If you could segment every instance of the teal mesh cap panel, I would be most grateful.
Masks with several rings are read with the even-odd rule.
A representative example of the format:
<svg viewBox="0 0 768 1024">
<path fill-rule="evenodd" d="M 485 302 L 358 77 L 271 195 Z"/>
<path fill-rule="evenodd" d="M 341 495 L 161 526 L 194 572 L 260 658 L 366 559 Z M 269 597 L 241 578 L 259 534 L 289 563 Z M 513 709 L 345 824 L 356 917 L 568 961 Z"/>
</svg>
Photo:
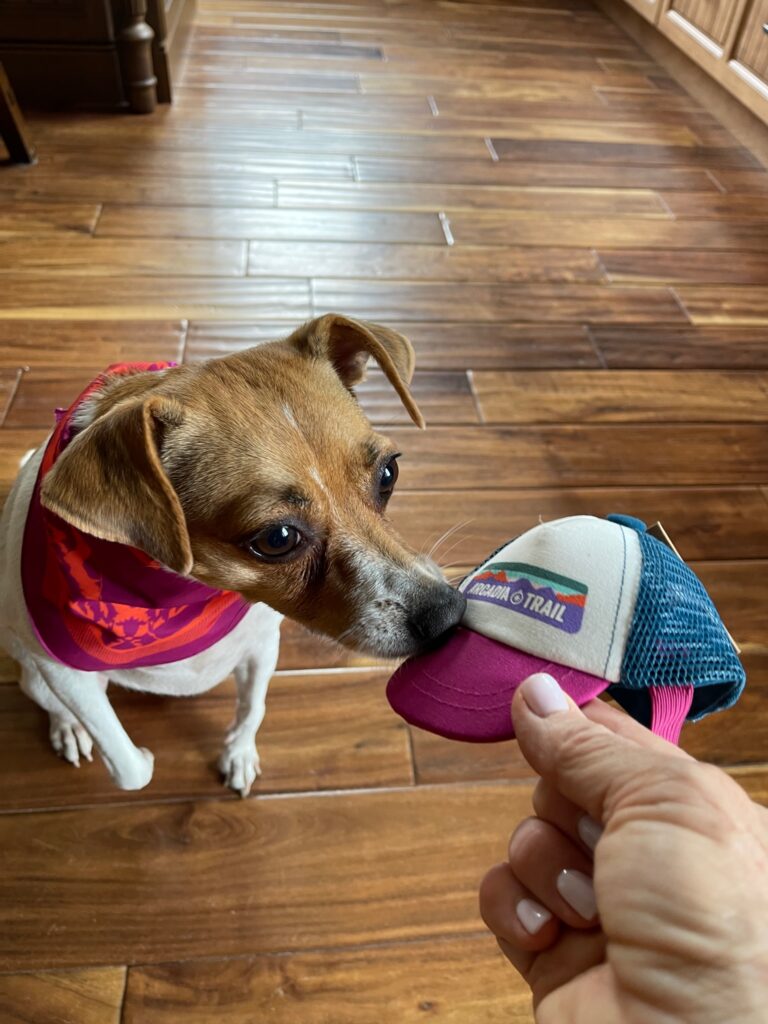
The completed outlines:
<svg viewBox="0 0 768 1024">
<path fill-rule="evenodd" d="M 642 567 L 636 606 L 621 670 L 620 682 L 609 687 L 609 694 L 631 714 L 647 724 L 650 720 L 650 702 L 647 688 L 651 686 L 693 686 L 695 690 L 688 720 L 695 721 L 735 703 L 745 686 L 745 673 L 718 614 L 704 587 L 689 567 L 664 544 L 646 533 L 638 532 L 642 558 Z"/>
</svg>

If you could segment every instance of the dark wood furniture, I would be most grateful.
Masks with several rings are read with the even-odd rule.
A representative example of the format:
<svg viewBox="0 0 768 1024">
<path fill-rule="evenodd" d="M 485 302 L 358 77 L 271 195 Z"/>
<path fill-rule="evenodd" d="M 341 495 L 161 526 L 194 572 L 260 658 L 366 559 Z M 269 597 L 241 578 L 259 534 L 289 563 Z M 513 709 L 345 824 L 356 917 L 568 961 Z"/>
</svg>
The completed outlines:
<svg viewBox="0 0 768 1024">
<path fill-rule="evenodd" d="M 18 163 L 32 163 L 35 159 L 35 149 L 28 135 L 27 128 L 6 72 L 0 62 L 0 135 L 7 149 L 11 162 Z"/>
<path fill-rule="evenodd" d="M 150 113 L 158 102 L 170 102 L 172 69 L 184 42 L 196 0 L 0 0 L 0 55 L 22 101 L 46 107 L 81 106 L 118 109 L 127 107 L 136 113 Z"/>
</svg>

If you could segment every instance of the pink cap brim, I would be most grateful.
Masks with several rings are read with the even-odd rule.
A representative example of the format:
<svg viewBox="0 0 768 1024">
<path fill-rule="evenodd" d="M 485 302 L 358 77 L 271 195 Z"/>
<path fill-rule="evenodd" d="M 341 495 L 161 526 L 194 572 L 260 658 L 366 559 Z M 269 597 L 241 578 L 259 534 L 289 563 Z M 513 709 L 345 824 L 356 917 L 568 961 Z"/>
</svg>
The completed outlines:
<svg viewBox="0 0 768 1024">
<path fill-rule="evenodd" d="M 387 697 L 392 708 L 409 723 L 447 738 L 476 742 L 494 742 L 515 738 L 510 713 L 511 699 L 520 683 L 535 672 L 548 672 L 556 678 L 562 688 L 580 706 L 603 692 L 610 684 L 607 680 L 523 652 L 470 630 L 459 628 L 444 645 L 436 650 L 409 659 L 394 673 L 387 686 Z"/>
</svg>

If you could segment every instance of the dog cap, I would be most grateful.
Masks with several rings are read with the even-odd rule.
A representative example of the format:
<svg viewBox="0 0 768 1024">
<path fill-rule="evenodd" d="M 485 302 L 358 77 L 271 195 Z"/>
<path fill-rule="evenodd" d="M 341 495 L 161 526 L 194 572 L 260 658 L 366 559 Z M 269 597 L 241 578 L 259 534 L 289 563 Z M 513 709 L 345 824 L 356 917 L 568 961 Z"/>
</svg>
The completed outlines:
<svg viewBox="0 0 768 1024">
<path fill-rule="evenodd" d="M 541 524 L 504 545 L 464 579 L 459 588 L 468 600 L 461 626 L 436 650 L 408 659 L 390 679 L 386 692 L 393 709 L 412 724 L 447 737 L 482 742 L 513 738 L 509 704 L 518 685 L 533 672 L 549 672 L 579 705 L 606 690 L 626 711 L 659 734 L 676 743 L 684 719 L 694 721 L 735 703 L 744 687 L 746 675 L 709 595 L 693 572 L 668 546 L 647 533 L 644 522 L 629 516 L 615 515 L 604 518 L 576 516 Z"/>
</svg>

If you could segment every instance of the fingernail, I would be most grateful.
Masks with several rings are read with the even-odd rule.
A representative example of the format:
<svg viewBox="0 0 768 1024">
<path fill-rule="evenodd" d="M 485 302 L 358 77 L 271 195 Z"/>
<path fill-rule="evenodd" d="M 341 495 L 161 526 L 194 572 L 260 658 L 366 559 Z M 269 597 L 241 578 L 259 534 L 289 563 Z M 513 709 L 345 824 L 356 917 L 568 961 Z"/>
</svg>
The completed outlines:
<svg viewBox="0 0 768 1024">
<path fill-rule="evenodd" d="M 567 710 L 568 704 L 566 697 L 559 685 L 553 677 L 544 673 L 538 673 L 531 676 L 523 682 L 522 687 L 523 696 L 528 707 L 537 715 L 541 717 L 546 717 L 554 713 Z"/>
<path fill-rule="evenodd" d="M 574 911 L 587 921 L 591 920 L 598 914 L 592 881 L 588 876 L 578 870 L 570 869 L 563 869 L 557 877 L 556 884 L 558 892 Z"/>
<path fill-rule="evenodd" d="M 589 815 L 584 815 L 578 820 L 577 827 L 578 834 L 584 844 L 593 852 L 603 831 L 603 827 Z"/>
<path fill-rule="evenodd" d="M 516 905 L 516 913 L 522 925 L 529 934 L 534 935 L 551 919 L 552 915 L 547 909 L 531 899 L 523 899 Z"/>
</svg>

